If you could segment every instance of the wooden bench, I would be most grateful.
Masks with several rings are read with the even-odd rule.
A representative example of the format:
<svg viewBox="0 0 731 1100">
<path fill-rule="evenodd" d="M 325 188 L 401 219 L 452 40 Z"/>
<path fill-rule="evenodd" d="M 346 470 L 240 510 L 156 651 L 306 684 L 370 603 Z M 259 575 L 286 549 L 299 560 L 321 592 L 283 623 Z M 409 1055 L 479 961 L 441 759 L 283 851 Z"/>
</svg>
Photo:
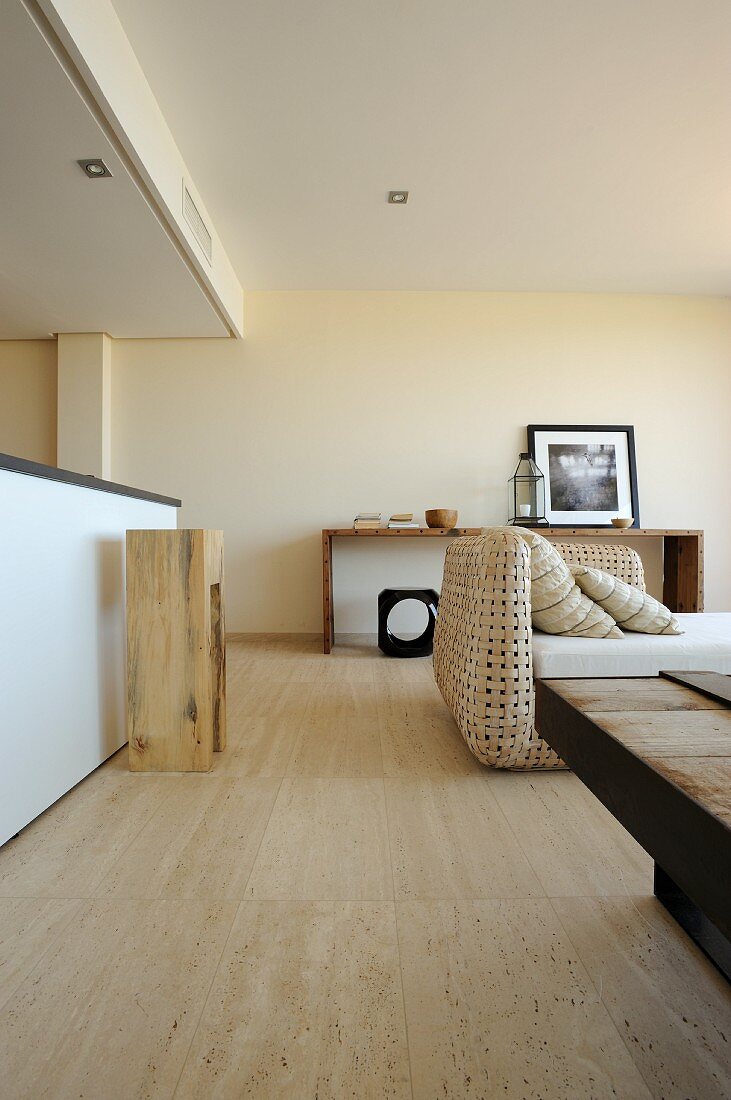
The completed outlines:
<svg viewBox="0 0 731 1100">
<path fill-rule="evenodd" d="M 730 980 L 731 964 L 731 677 L 713 673 L 664 673 L 652 678 L 536 681 L 536 727 L 546 741 L 655 860 L 655 895 Z"/>
</svg>

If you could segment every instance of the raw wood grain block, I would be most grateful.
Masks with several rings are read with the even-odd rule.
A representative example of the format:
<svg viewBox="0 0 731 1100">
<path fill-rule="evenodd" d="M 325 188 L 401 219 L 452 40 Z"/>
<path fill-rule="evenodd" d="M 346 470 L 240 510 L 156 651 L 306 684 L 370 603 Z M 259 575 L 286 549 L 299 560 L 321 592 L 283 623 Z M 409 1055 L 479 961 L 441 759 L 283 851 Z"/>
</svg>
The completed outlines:
<svg viewBox="0 0 731 1100">
<path fill-rule="evenodd" d="M 208 530 L 135 530 L 127 532 L 127 720 L 131 771 L 209 771 L 214 751 L 222 751 L 226 745 L 224 600 L 223 595 L 223 532 Z"/>
</svg>

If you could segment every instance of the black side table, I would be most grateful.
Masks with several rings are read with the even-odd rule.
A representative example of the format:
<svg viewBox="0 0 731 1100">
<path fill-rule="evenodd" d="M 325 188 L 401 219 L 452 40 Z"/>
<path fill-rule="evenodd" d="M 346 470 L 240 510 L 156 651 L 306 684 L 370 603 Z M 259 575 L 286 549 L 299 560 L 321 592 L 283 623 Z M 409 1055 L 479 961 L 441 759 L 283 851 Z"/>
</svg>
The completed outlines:
<svg viewBox="0 0 731 1100">
<path fill-rule="evenodd" d="M 434 633 L 439 595 L 434 589 L 407 588 L 386 588 L 378 596 L 378 646 L 385 655 L 393 657 L 424 657 L 432 654 Z M 414 639 L 402 639 L 392 633 L 388 626 L 388 617 L 395 607 L 404 600 L 416 600 L 425 604 L 428 610 L 429 620 L 426 628 L 420 636 Z"/>
</svg>

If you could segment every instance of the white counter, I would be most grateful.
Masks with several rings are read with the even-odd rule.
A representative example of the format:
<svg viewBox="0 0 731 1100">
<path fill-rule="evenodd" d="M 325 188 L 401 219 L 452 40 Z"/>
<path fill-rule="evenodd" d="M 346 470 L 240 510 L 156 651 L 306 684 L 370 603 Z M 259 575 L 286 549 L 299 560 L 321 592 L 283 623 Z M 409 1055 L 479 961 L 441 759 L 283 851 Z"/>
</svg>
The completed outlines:
<svg viewBox="0 0 731 1100">
<path fill-rule="evenodd" d="M 102 490 L 0 467 L 0 844 L 4 843 L 125 743 L 124 547 L 127 528 L 176 528 L 177 503 L 126 495 L 124 486 Z M 35 470 L 47 469 L 28 463 Z"/>
</svg>

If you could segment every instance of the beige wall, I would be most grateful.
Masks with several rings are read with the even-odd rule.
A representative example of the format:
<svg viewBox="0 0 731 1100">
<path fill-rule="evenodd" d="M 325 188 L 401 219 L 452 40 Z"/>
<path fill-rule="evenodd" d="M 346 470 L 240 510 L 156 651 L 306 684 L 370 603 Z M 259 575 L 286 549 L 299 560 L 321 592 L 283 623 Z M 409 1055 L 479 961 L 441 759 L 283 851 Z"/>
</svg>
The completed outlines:
<svg viewBox="0 0 731 1100">
<path fill-rule="evenodd" d="M 62 468 L 93 475 L 104 480 L 113 480 L 111 460 L 111 399 L 112 339 L 107 333 L 59 334 L 57 344 L 58 388 L 57 447 L 58 463 Z"/>
<path fill-rule="evenodd" d="M 0 452 L 52 465 L 56 465 L 56 343 L 53 339 L 32 341 L 0 341 Z"/>
<path fill-rule="evenodd" d="M 319 630 L 320 622 L 319 530 L 324 526 L 348 525 L 358 509 L 422 511 L 429 506 L 456 507 L 465 526 L 505 521 L 507 480 L 524 445 L 527 423 L 634 423 L 636 431 L 642 525 L 704 527 L 707 533 L 707 608 L 731 609 L 731 576 L 726 548 L 731 537 L 728 479 L 731 457 L 728 426 L 731 403 L 731 303 L 725 300 L 624 296 L 372 292 L 368 293 L 254 293 L 247 295 L 247 338 L 243 341 L 119 341 L 113 351 L 113 469 L 115 479 L 184 498 L 181 525 L 223 527 L 226 537 L 229 630 Z M 375 595 L 386 584 L 439 584 L 441 552 L 432 546 L 338 546 L 335 592 L 341 630 L 375 630 Z"/>
</svg>

